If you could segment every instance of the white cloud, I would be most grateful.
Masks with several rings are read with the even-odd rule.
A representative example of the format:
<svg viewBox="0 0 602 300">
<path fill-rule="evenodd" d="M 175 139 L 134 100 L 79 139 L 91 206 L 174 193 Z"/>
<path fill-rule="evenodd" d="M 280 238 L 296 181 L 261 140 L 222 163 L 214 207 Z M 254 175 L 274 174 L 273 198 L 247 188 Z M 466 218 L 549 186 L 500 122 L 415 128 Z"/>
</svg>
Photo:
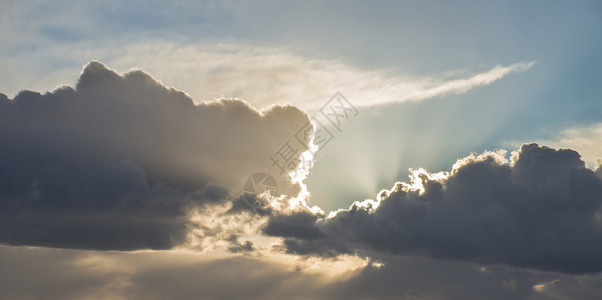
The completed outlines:
<svg viewBox="0 0 602 300">
<path fill-rule="evenodd" d="M 326 60 L 308 59 L 280 49 L 247 46 L 243 45 L 192 46 L 182 47 L 174 43 L 161 42 L 144 45 L 131 45 L 126 52 L 134 54 L 121 56 L 111 63 L 117 67 L 140 66 L 161 78 L 165 79 L 166 83 L 188 91 L 196 101 L 209 100 L 218 97 L 238 97 L 247 100 L 256 106 L 261 107 L 275 103 L 290 102 L 307 110 L 319 109 L 335 92 L 340 91 L 350 99 L 357 106 L 368 106 L 409 101 L 416 101 L 444 95 L 464 93 L 475 87 L 487 85 L 511 73 L 526 70 L 532 67 L 535 62 L 519 63 L 508 66 L 499 65 L 485 71 L 474 74 L 458 73 L 453 77 L 441 75 L 426 77 L 398 76 L 384 70 L 362 71 L 337 60 Z M 140 53 L 136 49 L 147 49 Z"/>
<path fill-rule="evenodd" d="M 485 86 L 510 74 L 531 68 L 535 62 L 519 63 L 508 66 L 499 65 L 487 70 L 474 73 L 455 71 L 424 77 L 394 74 L 387 70 L 361 70 L 337 60 L 309 59 L 282 49 L 252 46 L 241 44 L 203 44 L 187 45 L 161 40 L 133 43 L 117 43 L 109 48 L 94 48 L 86 43 L 77 47 L 58 45 L 38 55 L 46 61 L 56 59 L 62 53 L 69 53 L 80 65 L 91 59 L 101 59 L 118 70 L 125 71 L 134 66 L 152 73 L 166 84 L 188 92 L 196 102 L 225 97 L 243 98 L 259 108 L 272 104 L 289 102 L 311 112 L 318 109 L 339 90 L 357 106 L 369 106 L 410 101 L 417 101 L 449 94 L 461 94 L 479 86 Z M 36 60 L 29 55 L 21 57 L 12 57 L 6 62 L 21 71 L 11 73 L 12 78 L 2 78 L 0 88 L 5 93 L 15 93 L 18 86 L 39 89 L 50 89 L 64 81 L 65 70 L 55 68 L 41 75 L 32 70 L 40 67 L 32 65 Z M 0 58 L 0 62 L 7 60 Z"/>
</svg>

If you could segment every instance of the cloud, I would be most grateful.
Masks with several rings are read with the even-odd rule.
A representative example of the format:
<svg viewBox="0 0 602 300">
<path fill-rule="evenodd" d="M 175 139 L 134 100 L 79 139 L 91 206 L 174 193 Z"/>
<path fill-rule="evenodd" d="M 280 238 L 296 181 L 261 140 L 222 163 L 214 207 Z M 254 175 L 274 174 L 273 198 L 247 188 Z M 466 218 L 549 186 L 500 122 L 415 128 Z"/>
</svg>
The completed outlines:
<svg viewBox="0 0 602 300">
<path fill-rule="evenodd" d="M 498 65 L 488 70 L 475 75 L 449 79 L 425 78 L 403 84 L 396 85 L 391 83 L 386 86 L 390 89 L 388 97 L 374 99 L 383 99 L 371 102 L 372 105 L 385 104 L 393 102 L 416 101 L 451 94 L 462 94 L 476 87 L 488 85 L 514 72 L 524 71 L 530 69 L 535 63 L 535 61 L 525 63 L 518 63 L 508 66 L 504 66 Z"/>
<path fill-rule="evenodd" d="M 561 148 L 570 148 L 578 151 L 581 155 L 583 160 L 587 163 L 589 167 L 596 167 L 596 161 L 602 159 L 602 123 L 597 123 L 586 126 L 564 129 L 552 138 L 540 140 L 539 143 L 549 145 L 552 147 Z M 515 142 L 514 144 L 519 144 Z"/>
<path fill-rule="evenodd" d="M 2 246 L 0 250 L 0 299 L 87 299 L 279 299 L 423 299 L 427 300 L 444 299 L 456 300 L 485 299 L 599 299 L 601 275 L 585 275 L 579 276 L 531 271 L 499 266 L 484 267 L 468 263 L 397 257 L 383 260 L 384 265 L 373 262 L 354 270 L 327 275 L 332 266 L 341 262 L 324 260 L 312 266 L 309 259 L 300 259 L 289 262 L 278 261 L 267 257 L 255 257 L 248 255 L 221 257 L 176 250 L 160 251 L 116 252 Z M 546 287 L 538 290 L 537 286 Z"/>
<path fill-rule="evenodd" d="M 184 93 L 165 86 L 143 71 L 135 70 L 120 75 L 94 60 L 85 66 L 75 89 L 65 85 L 45 94 L 22 90 L 12 101 L 0 93 L 0 243 L 57 247 L 122 250 L 145 249 L 168 249 L 184 242 L 188 232 L 190 212 L 210 204 L 231 201 L 248 176 L 256 172 L 274 172 L 269 158 L 309 120 L 307 114 L 291 105 L 273 106 L 260 112 L 242 100 L 230 99 L 196 104 Z M 280 193 L 295 196 L 301 189 L 284 174 L 275 173 Z"/>
<path fill-rule="evenodd" d="M 274 103 L 290 102 L 309 111 L 313 111 L 321 107 L 337 90 L 351 98 L 356 106 L 370 106 L 409 101 L 417 101 L 444 95 L 464 93 L 475 87 L 487 85 L 512 73 L 527 70 L 533 66 L 536 62 L 518 63 L 508 66 L 499 65 L 487 70 L 475 73 L 461 72 L 447 72 L 454 75 L 439 75 L 420 77 L 392 74 L 386 70 L 360 70 L 336 60 L 324 60 L 308 59 L 282 49 L 228 44 L 214 46 L 200 45 L 183 47 L 169 42 L 156 42 L 151 44 L 127 46 L 129 53 L 134 53 L 138 49 L 151 49 L 140 55 L 122 55 L 114 61 L 114 65 L 127 67 L 133 65 L 142 66 L 190 92 L 197 99 L 211 99 L 222 96 L 243 98 L 260 107 Z M 203 86 L 212 86 L 211 90 L 198 88 Z"/>
<path fill-rule="evenodd" d="M 587 168 L 577 152 L 570 150 L 559 150 L 528 143 L 512 154 L 510 162 L 500 153 L 490 152 L 458 160 L 451 173 L 432 173 L 422 170 L 414 170 L 410 183 L 398 182 L 392 190 L 380 192 L 377 201 L 356 202 L 349 210 L 341 210 L 335 215 L 316 221 L 312 230 L 308 229 L 307 219 L 291 215 L 289 222 L 303 223 L 303 227 L 287 225 L 288 231 L 266 231 L 274 235 L 284 237 L 287 251 L 301 254 L 326 255 L 351 252 L 367 255 L 375 253 L 416 256 L 491 264 L 506 264 L 520 267 L 569 273 L 602 272 L 602 260 L 598 254 L 602 251 L 602 180 L 592 170 Z M 286 215 L 266 226 L 283 223 Z M 306 232 L 322 231 L 308 236 Z"/>
<path fill-rule="evenodd" d="M 111 251 L 87 251 L 68 249 L 55 249 L 31 247 L 14 247 L 0 246 L 0 264 L 5 267 L 0 270 L 0 299 L 28 299 L 32 298 L 71 299 L 93 298 L 98 299 L 293 299 L 304 296 L 308 299 L 320 299 L 321 290 L 334 280 L 343 280 L 357 272 L 349 269 L 348 261 L 331 261 L 317 262 L 321 268 L 311 265 L 317 261 L 303 260 L 280 261 L 271 257 L 255 257 L 247 255 L 236 255 L 202 254 L 183 250 L 119 252 Z M 347 274 L 334 270 L 339 264 L 350 270 Z"/>
<path fill-rule="evenodd" d="M 63 53 L 70 53 L 74 64 L 78 66 L 92 57 L 99 57 L 118 70 L 127 70 L 132 66 L 137 66 L 159 77 L 167 84 L 185 91 L 198 103 L 219 98 L 235 97 L 245 99 L 258 108 L 277 103 L 291 103 L 310 112 L 314 112 L 321 107 L 339 90 L 357 106 L 363 107 L 410 101 L 418 101 L 440 96 L 465 93 L 474 88 L 488 85 L 510 74 L 530 69 L 536 62 L 521 62 L 505 66 L 499 65 L 487 69 L 455 70 L 441 74 L 422 76 L 395 73 L 390 70 L 376 69 L 364 70 L 334 59 L 311 59 L 280 48 L 260 47 L 243 44 L 183 44 L 162 40 L 155 40 L 132 43 L 129 38 L 108 49 L 90 46 L 84 43 L 77 47 L 59 44 L 42 54 L 40 60 L 51 61 L 57 57 L 64 57 Z M 20 86 L 34 85 L 41 90 L 68 80 L 71 70 L 52 68 L 41 76 L 32 70 L 30 54 L 20 57 L 0 58 L 0 62 L 20 70 L 19 76 L 0 78 L 0 88 L 9 92 Z"/>
<path fill-rule="evenodd" d="M 600 285 L 600 277 L 595 275 L 590 276 L 570 277 L 567 278 L 557 279 L 545 282 L 541 282 L 533 286 L 533 290 L 537 292 L 531 297 L 534 299 L 557 299 L 561 300 L 580 299 L 595 299 L 599 298 L 602 291 Z"/>
</svg>

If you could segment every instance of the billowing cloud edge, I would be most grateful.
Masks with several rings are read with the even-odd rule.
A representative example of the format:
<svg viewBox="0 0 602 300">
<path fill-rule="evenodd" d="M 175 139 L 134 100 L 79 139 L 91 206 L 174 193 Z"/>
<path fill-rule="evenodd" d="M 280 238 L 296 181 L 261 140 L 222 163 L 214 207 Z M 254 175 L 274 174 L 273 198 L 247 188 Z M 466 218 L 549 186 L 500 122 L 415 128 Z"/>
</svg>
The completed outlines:
<svg viewBox="0 0 602 300">
<path fill-rule="evenodd" d="M 602 271 L 602 262 L 597 254 L 602 250 L 602 171 L 599 166 L 595 171 L 587 168 L 577 152 L 566 149 L 557 150 L 535 144 L 525 144 L 508 159 L 505 151 L 487 152 L 458 160 L 450 172 L 431 173 L 423 169 L 412 170 L 409 183 L 399 182 L 390 190 L 382 191 L 375 200 L 356 202 L 348 209 L 331 213 L 327 217 L 290 214 L 271 219 L 264 229 L 265 234 L 283 237 L 283 251 L 304 255 L 330 257 L 342 254 L 356 254 L 369 256 L 400 255 L 491 264 L 503 264 L 526 268 L 567 273 L 594 273 Z"/>
<path fill-rule="evenodd" d="M 301 192 L 301 186 L 286 174 L 274 173 L 269 157 L 288 139 L 309 122 L 308 114 L 291 105 L 272 105 L 260 111 L 240 99 L 225 99 L 195 104 L 187 94 L 165 86 L 148 73 L 135 69 L 120 75 L 96 60 L 83 67 L 76 87 L 62 86 L 44 94 L 24 90 L 12 99 L 0 94 L 0 132 L 3 142 L 0 146 L 0 193 L 1 217 L 0 242 L 7 244 L 106 250 L 169 249 L 188 241 L 192 214 L 200 212 L 209 205 L 237 205 L 253 215 L 261 212 L 239 197 L 244 181 L 255 172 L 272 172 L 278 181 L 282 202 L 286 204 Z M 232 237 L 232 251 L 252 248 Z M 311 143 L 309 135 L 301 143 Z"/>
</svg>

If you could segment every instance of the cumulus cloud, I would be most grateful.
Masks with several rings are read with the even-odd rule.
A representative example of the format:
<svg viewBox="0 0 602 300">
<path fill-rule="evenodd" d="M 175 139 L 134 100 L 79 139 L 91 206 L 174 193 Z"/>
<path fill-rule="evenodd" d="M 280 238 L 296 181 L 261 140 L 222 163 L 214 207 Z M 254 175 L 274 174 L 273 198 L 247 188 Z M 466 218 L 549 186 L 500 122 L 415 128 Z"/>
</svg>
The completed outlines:
<svg viewBox="0 0 602 300">
<path fill-rule="evenodd" d="M 233 99 L 196 104 L 184 93 L 165 86 L 143 71 L 135 70 L 120 75 L 95 60 L 86 65 L 75 88 L 63 86 L 45 94 L 22 90 L 13 100 L 0 93 L 0 236 L 0 243 L 95 249 L 168 249 L 186 240 L 189 212 L 208 204 L 229 201 L 243 185 L 244 180 L 253 173 L 274 171 L 269 157 L 309 121 L 307 114 L 292 106 L 273 106 L 260 112 L 244 101 Z M 280 177 L 276 171 L 280 193 L 296 195 L 300 188 L 284 174 Z"/>
<path fill-rule="evenodd" d="M 535 144 L 524 145 L 507 160 L 503 153 L 490 152 L 477 156 L 473 155 L 458 161 L 450 173 L 432 173 L 422 170 L 414 170 L 411 183 L 398 182 L 392 190 L 381 192 L 376 201 L 357 202 L 348 210 L 341 210 L 327 218 L 320 219 L 310 228 L 306 219 L 295 215 L 285 215 L 272 221 L 266 228 L 281 223 L 286 230 L 265 230 L 269 234 L 284 237 L 287 251 L 300 254 L 329 255 L 352 252 L 367 255 L 371 253 L 410 255 L 492 264 L 507 264 L 521 267 L 570 273 L 602 272 L 602 260 L 599 254 L 602 250 L 602 180 L 580 158 L 579 153 L 571 150 L 557 150 Z M 292 226 L 291 221 L 301 225 Z"/>
<path fill-rule="evenodd" d="M 595 123 L 587 126 L 568 128 L 561 131 L 552 138 L 545 139 L 537 142 L 557 148 L 570 148 L 578 151 L 581 155 L 583 160 L 591 167 L 596 167 L 597 161 L 602 159 L 602 123 Z M 510 142 L 507 144 L 519 144 Z"/>
</svg>

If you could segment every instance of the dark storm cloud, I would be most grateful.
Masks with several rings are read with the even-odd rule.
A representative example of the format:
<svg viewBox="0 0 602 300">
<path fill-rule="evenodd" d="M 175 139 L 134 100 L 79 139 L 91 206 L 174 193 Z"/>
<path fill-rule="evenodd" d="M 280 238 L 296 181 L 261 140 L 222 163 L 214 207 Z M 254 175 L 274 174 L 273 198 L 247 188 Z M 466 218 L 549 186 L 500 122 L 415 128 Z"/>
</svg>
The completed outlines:
<svg viewBox="0 0 602 300">
<path fill-rule="evenodd" d="M 280 231 L 269 229 L 266 233 L 284 237 L 288 251 L 301 254 L 332 255 L 334 249 L 352 249 L 356 252 L 369 251 L 380 253 L 425 256 L 432 258 L 507 264 L 522 267 L 571 273 L 602 272 L 602 215 L 600 208 L 602 201 L 602 181 L 595 172 L 587 168 L 577 152 L 569 150 L 556 150 L 531 144 L 522 147 L 512 162 L 508 162 L 498 155 L 491 153 L 459 161 L 449 177 L 437 179 L 425 173 L 416 178 L 424 188 L 423 192 L 409 188 L 406 184 L 398 183 L 391 191 L 381 193 L 382 200 L 376 210 L 355 204 L 350 210 L 339 212 L 334 218 L 319 220 L 311 230 L 303 217 L 286 215 L 270 222 L 267 229 L 282 223 Z"/>
<path fill-rule="evenodd" d="M 309 240 L 317 239 L 324 237 L 323 232 L 314 226 L 314 225 L 317 220 L 317 216 L 311 214 L 300 212 L 294 212 L 288 215 L 276 215 L 270 219 L 269 223 L 262 229 L 265 234 L 276 236 L 293 236 Z"/>
<path fill-rule="evenodd" d="M 187 213 L 189 208 L 230 200 L 230 188 L 238 188 L 251 173 L 270 168 L 269 156 L 309 120 L 305 113 L 292 106 L 275 106 L 261 113 L 240 100 L 223 100 L 196 105 L 186 94 L 164 86 L 143 71 L 131 71 L 121 76 L 98 62 L 91 62 L 84 69 L 75 89 L 62 87 L 45 94 L 22 90 L 12 101 L 0 93 L 0 243 L 95 249 L 166 249 L 184 241 L 187 230 Z M 298 186 L 283 184 L 280 189 L 293 193 Z"/>
</svg>

